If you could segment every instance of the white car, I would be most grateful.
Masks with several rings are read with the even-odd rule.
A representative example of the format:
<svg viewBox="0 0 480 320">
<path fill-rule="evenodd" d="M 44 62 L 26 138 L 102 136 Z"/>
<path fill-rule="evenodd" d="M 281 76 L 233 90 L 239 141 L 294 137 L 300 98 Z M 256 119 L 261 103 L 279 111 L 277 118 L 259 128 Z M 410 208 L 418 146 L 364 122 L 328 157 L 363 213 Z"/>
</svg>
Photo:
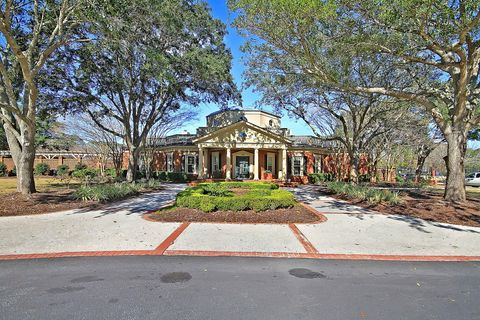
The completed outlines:
<svg viewBox="0 0 480 320">
<path fill-rule="evenodd" d="M 480 187 L 480 172 L 476 172 L 466 176 L 465 183 L 465 185 L 468 186 Z"/>
</svg>

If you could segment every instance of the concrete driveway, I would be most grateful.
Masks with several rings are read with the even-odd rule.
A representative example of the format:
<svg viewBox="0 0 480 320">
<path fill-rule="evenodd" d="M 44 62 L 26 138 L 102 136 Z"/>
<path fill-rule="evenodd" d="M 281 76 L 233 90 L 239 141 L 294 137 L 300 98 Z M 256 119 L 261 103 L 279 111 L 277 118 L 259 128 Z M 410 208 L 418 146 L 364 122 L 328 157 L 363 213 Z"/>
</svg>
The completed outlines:
<svg viewBox="0 0 480 320">
<path fill-rule="evenodd" d="M 185 188 L 185 185 L 171 184 L 164 191 L 148 194 L 114 204 L 103 210 L 88 211 L 78 210 L 31 216 L 9 217 L 0 218 L 0 259 L 14 259 L 23 254 L 38 254 L 27 258 L 81 255 L 147 255 L 258 256 L 363 259 L 418 260 L 480 260 L 480 228 L 467 227 L 433 222 L 401 216 L 379 214 L 321 195 L 311 186 L 301 186 L 292 190 L 297 198 L 325 215 L 328 219 L 325 223 L 309 224 L 244 224 L 222 223 L 167 223 L 147 221 L 141 217 L 143 213 L 156 209 L 174 199 L 176 193 Z"/>
<path fill-rule="evenodd" d="M 89 251 L 140 250 L 153 250 L 181 224 L 178 223 L 168 223 L 156 224 L 140 218 L 145 212 L 156 209 L 174 199 L 176 194 L 185 188 L 186 184 L 165 184 L 166 189 L 158 192 L 146 194 L 110 205 L 105 210 L 72 210 L 41 215 L 5 217 L 0 218 L 0 255 L 11 254 Z"/>
</svg>

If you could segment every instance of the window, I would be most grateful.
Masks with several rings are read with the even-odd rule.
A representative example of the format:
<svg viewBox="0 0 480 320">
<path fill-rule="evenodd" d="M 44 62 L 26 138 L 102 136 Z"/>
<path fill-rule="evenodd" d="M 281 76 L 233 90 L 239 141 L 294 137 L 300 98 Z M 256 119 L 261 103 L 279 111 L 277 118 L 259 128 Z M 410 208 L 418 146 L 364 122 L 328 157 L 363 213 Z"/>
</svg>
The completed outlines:
<svg viewBox="0 0 480 320">
<path fill-rule="evenodd" d="M 272 127 L 273 125 L 273 120 L 269 120 L 269 126 Z"/>
<path fill-rule="evenodd" d="M 292 159 L 292 172 L 293 176 L 303 176 L 303 164 L 304 160 L 303 156 L 294 156 Z"/>
<path fill-rule="evenodd" d="M 271 153 L 268 153 L 266 157 L 266 163 L 265 168 L 266 170 L 272 172 L 270 173 L 274 173 L 275 169 L 275 154 Z"/>
<path fill-rule="evenodd" d="M 476 178 L 480 178 L 480 173 L 477 173 Z"/>
<path fill-rule="evenodd" d="M 174 153 L 168 153 L 167 155 L 166 162 L 167 166 L 166 167 L 167 172 L 172 172 L 174 171 L 173 154 Z"/>
<path fill-rule="evenodd" d="M 191 174 L 195 174 L 196 172 L 196 155 L 186 155 L 185 158 L 185 163 L 186 173 Z"/>
<path fill-rule="evenodd" d="M 321 155 L 314 155 L 314 162 L 315 160 L 314 167 L 314 173 L 321 173 L 322 171 L 322 159 Z"/>
<path fill-rule="evenodd" d="M 214 174 L 220 171 L 220 159 L 219 152 L 212 152 L 211 157 L 211 170 L 212 174 Z"/>
</svg>

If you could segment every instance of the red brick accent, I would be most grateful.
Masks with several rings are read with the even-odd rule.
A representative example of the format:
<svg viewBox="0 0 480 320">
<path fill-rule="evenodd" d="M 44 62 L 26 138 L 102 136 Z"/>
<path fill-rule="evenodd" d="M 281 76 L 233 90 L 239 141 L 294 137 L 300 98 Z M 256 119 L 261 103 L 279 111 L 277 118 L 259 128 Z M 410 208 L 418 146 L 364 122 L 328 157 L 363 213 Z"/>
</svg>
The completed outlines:
<svg viewBox="0 0 480 320">
<path fill-rule="evenodd" d="M 289 224 L 289 227 L 299 241 L 303 246 L 307 252 L 308 253 L 318 253 L 318 252 L 311 242 L 308 240 L 298 228 L 295 224 Z"/>
<path fill-rule="evenodd" d="M 180 235 L 189 225 L 191 223 L 182 223 L 179 227 L 162 242 L 154 251 L 155 253 L 160 255 L 164 253 L 167 248 L 174 243 L 174 242 Z"/>
</svg>

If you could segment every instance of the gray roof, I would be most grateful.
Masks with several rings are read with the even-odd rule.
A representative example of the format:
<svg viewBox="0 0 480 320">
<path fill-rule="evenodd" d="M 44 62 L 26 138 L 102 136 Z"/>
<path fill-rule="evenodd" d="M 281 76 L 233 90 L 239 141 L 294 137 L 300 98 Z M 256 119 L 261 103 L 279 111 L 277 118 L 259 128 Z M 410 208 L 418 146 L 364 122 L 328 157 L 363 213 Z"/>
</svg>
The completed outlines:
<svg viewBox="0 0 480 320">
<path fill-rule="evenodd" d="M 326 148 L 330 147 L 333 143 L 330 141 L 326 141 L 320 138 L 313 136 L 289 136 L 288 138 L 293 141 L 293 146 L 298 147 L 309 147 Z"/>
</svg>

